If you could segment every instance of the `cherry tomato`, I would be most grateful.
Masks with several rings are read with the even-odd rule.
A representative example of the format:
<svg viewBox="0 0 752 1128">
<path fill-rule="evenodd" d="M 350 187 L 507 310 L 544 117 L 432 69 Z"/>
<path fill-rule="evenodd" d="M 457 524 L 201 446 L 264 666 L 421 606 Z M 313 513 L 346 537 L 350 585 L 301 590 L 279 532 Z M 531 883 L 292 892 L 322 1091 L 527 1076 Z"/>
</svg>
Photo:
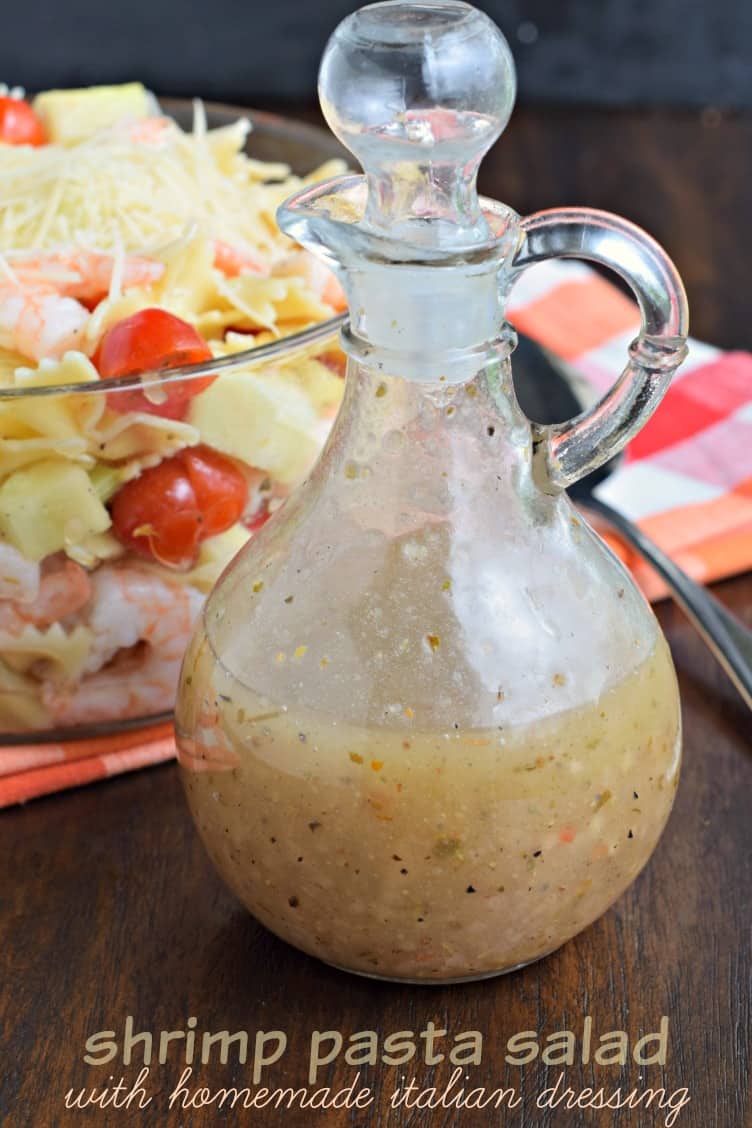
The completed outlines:
<svg viewBox="0 0 752 1128">
<path fill-rule="evenodd" d="M 248 488 L 246 480 L 241 472 L 228 458 L 209 447 L 202 445 L 182 451 L 182 460 L 187 477 L 193 489 L 197 505 L 202 517 L 202 529 L 200 540 L 223 532 L 240 519 L 248 500 Z"/>
<path fill-rule="evenodd" d="M 205 341 L 190 324 L 161 308 L 147 308 L 117 322 L 104 333 L 92 361 L 103 380 L 211 360 L 212 354 Z M 166 397 L 163 402 L 152 402 L 139 388 L 109 393 L 108 407 L 117 412 L 141 411 L 177 420 L 185 418 L 190 399 L 210 385 L 215 377 L 205 376 L 164 384 L 161 389 Z"/>
<path fill-rule="evenodd" d="M 25 145 L 40 146 L 46 144 L 46 134 L 42 122 L 30 105 L 25 101 L 7 96 L 0 96 L 0 143 L 15 145 Z"/>
<path fill-rule="evenodd" d="M 113 528 L 120 541 L 138 555 L 175 567 L 186 567 L 195 561 L 200 542 L 225 530 L 239 520 L 248 501 L 248 486 L 242 473 L 230 459 L 204 445 L 183 450 L 127 483 L 116 494 L 111 505 Z"/>
</svg>

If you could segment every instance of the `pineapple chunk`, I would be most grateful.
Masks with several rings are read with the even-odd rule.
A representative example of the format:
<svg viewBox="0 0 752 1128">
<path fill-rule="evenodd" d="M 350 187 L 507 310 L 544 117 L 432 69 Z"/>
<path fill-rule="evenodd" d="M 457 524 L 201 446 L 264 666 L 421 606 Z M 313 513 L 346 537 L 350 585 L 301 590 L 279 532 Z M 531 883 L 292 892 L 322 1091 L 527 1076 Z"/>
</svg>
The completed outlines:
<svg viewBox="0 0 752 1128">
<path fill-rule="evenodd" d="M 189 423 L 200 431 L 202 441 L 219 450 L 267 473 L 283 485 L 292 485 L 303 477 L 316 457 L 320 444 L 315 435 L 318 417 L 304 392 L 289 382 L 256 374 L 229 372 L 218 377 L 210 387 L 192 400 Z"/>
<path fill-rule="evenodd" d="M 51 458 L 22 468 L 10 475 L 0 487 L 0 538 L 9 542 L 30 560 L 39 560 L 56 551 L 81 542 L 88 535 L 105 531 L 111 524 L 109 513 L 99 499 L 86 471 L 80 466 L 61 459 Z"/>
<path fill-rule="evenodd" d="M 88 569 L 93 569 L 101 562 L 122 556 L 125 552 L 124 546 L 110 530 L 105 532 L 89 534 L 76 544 L 66 545 L 66 552 L 68 557 Z"/>
<path fill-rule="evenodd" d="M 35 111 L 42 120 L 50 142 L 66 145 L 74 144 L 123 119 L 141 119 L 149 116 L 152 110 L 152 98 L 141 83 L 134 82 L 126 84 L 110 86 L 99 86 L 65 90 L 50 90 L 37 95 L 32 104 Z"/>
</svg>

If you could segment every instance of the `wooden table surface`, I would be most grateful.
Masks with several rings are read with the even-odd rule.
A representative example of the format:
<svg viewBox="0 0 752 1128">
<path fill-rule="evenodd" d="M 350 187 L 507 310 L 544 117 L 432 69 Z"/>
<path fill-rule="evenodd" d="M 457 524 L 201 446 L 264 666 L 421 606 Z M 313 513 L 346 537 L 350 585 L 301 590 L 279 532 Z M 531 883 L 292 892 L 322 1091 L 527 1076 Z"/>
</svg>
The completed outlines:
<svg viewBox="0 0 752 1128">
<path fill-rule="evenodd" d="M 0 1123 L 7 1128 L 84 1124 L 179 1125 L 241 1124 L 426 1127 L 630 1125 L 639 1128 L 675 1123 L 696 1128 L 743 1128 L 752 1124 L 750 907 L 752 900 L 751 748 L 749 716 L 699 640 L 673 605 L 658 609 L 681 678 L 686 756 L 674 814 L 651 862 L 637 882 L 607 915 L 547 960 L 514 975 L 470 985 L 427 988 L 379 984 L 333 971 L 277 941 L 242 910 L 216 878 L 189 820 L 173 764 L 45 800 L 0 815 Z M 697 333 L 727 346 L 752 347 L 752 301 L 749 288 L 752 119 L 693 114 L 588 112 L 521 110 L 484 173 L 484 188 L 522 210 L 571 202 L 610 207 L 642 223 L 670 248 L 685 276 Z M 312 1031 L 375 1032 L 423 1031 L 429 1021 L 448 1033 L 436 1046 L 451 1047 L 455 1034 L 476 1029 L 484 1036 L 482 1062 L 468 1067 L 465 1088 L 514 1086 L 520 1102 L 513 1111 L 389 1108 L 390 1094 L 413 1075 L 418 1089 L 445 1088 L 453 1068 L 448 1060 L 428 1066 L 420 1056 L 408 1066 L 360 1066 L 360 1085 L 372 1089 L 373 1103 L 365 1110 L 171 1110 L 167 1101 L 184 1067 L 178 1042 L 144 1082 L 149 1106 L 65 1111 L 65 1093 L 136 1081 L 140 1061 L 94 1066 L 83 1061 L 87 1036 L 111 1029 L 120 1045 L 129 1014 L 137 1031 L 185 1031 L 192 1016 L 198 1031 L 250 1031 L 249 1064 L 214 1062 L 197 1068 L 189 1088 L 251 1085 L 255 1032 L 285 1031 L 287 1052 L 260 1080 L 269 1087 L 306 1085 Z M 594 1035 L 624 1029 L 633 1040 L 670 1019 L 666 1066 L 566 1066 L 563 1086 L 574 1091 L 665 1089 L 670 1106 L 620 1112 L 536 1108 L 536 1101 L 563 1071 L 559 1066 L 506 1064 L 506 1039 L 519 1032 L 581 1031 L 586 1014 L 593 1018 Z M 739 615 L 752 623 L 752 576 L 717 585 L 717 592 Z M 359 1070 L 340 1059 L 319 1073 L 319 1084 L 343 1090 Z M 692 1100 L 677 1111 L 683 1087 Z"/>
</svg>

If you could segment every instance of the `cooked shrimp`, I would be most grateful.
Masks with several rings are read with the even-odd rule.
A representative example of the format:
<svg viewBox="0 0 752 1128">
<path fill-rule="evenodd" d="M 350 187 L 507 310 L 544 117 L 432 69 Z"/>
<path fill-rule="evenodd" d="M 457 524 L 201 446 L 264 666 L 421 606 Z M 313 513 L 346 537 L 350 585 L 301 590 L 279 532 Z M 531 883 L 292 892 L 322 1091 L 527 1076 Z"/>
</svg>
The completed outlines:
<svg viewBox="0 0 752 1128">
<path fill-rule="evenodd" d="M 68 254 L 62 252 L 8 257 L 5 261 L 6 269 L 0 277 L 0 346 L 17 351 L 37 362 L 45 357 L 60 358 L 66 351 L 80 347 L 90 313 L 82 302 L 94 303 L 108 294 L 115 270 L 119 272 L 119 285 L 122 290 L 136 286 L 149 286 L 160 278 L 165 268 L 163 264 L 141 256 L 127 254 L 118 264 L 114 256 L 95 252 L 76 251 Z"/>
<path fill-rule="evenodd" d="M 88 603 L 92 588 L 88 573 L 78 563 L 56 555 L 45 560 L 40 568 L 37 564 L 37 581 L 35 594 L 31 594 L 28 588 L 28 598 L 22 598 L 18 592 L 15 599 L 0 599 L 0 632 L 18 636 L 28 626 L 45 629 L 76 614 Z"/>
<path fill-rule="evenodd" d="M 272 274 L 276 276 L 302 278 L 319 297 L 336 311 L 340 312 L 348 308 L 344 291 L 335 274 L 321 261 L 309 253 L 301 250 L 292 253 L 277 262 L 273 267 Z"/>
<path fill-rule="evenodd" d="M 141 255 L 125 254 L 120 265 L 113 254 L 81 250 L 67 252 L 48 252 L 8 257 L 6 261 L 18 285 L 24 289 L 51 291 L 62 297 L 74 298 L 81 302 L 91 303 L 103 297 L 109 292 L 114 272 L 121 266 L 120 287 L 126 289 L 136 286 L 147 287 L 161 279 L 165 269 L 164 264 Z"/>
<path fill-rule="evenodd" d="M 165 141 L 167 136 L 175 132 L 175 124 L 173 120 L 163 116 L 154 116 L 135 121 L 126 126 L 127 135 L 131 141 L 146 145 L 158 145 Z"/>
<path fill-rule="evenodd" d="M 158 713 L 172 708 L 181 663 L 194 621 L 204 600 L 201 593 L 187 585 L 165 580 L 146 566 L 113 564 L 100 566 L 92 575 L 92 598 L 83 622 L 93 632 L 94 642 L 84 668 L 85 675 L 79 684 L 59 686 L 49 682 L 42 687 L 42 701 L 56 724 L 90 723 L 109 719 L 113 716 L 128 717 Z"/>
<path fill-rule="evenodd" d="M 0 346 L 20 353 L 36 362 L 45 357 L 59 359 L 68 351 L 79 347 L 89 314 L 85 307 L 72 298 L 61 297 L 53 292 L 19 289 L 3 281 L 0 285 Z"/>
<path fill-rule="evenodd" d="M 239 245 L 231 245 L 218 239 L 214 241 L 214 251 L 213 266 L 227 277 L 235 277 L 243 273 L 251 273 L 265 275 L 269 273 L 268 267 L 257 257 L 244 247 Z"/>
</svg>

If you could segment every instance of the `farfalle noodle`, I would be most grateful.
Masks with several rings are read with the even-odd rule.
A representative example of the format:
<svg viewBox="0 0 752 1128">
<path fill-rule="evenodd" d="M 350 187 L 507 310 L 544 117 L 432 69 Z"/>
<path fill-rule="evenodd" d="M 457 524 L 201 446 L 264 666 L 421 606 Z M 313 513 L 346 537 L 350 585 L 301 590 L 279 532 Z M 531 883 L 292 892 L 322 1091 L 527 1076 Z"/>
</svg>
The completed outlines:
<svg viewBox="0 0 752 1128">
<path fill-rule="evenodd" d="M 38 148 L 5 147 L 0 192 L 0 356 L 0 733 L 86 722 L 84 701 L 92 699 L 91 721 L 102 721 L 111 689 L 112 720 L 135 715 L 146 706 L 171 709 L 173 680 L 141 692 L 135 683 L 160 665 L 158 649 L 148 636 L 132 647 L 123 644 L 95 675 L 91 673 L 92 631 L 101 639 L 103 608 L 87 604 L 53 622 L 3 630 L 18 607 L 26 615 L 29 585 L 18 587 L 10 559 L 43 574 L 50 560 L 75 562 L 91 577 L 95 590 L 135 593 L 146 608 L 149 589 L 195 610 L 231 558 L 313 463 L 342 396 L 341 374 L 315 358 L 320 345 L 296 351 L 281 363 L 260 365 L 253 360 L 188 388 L 185 411 L 170 411 L 169 386 L 145 380 L 139 392 L 123 394 L 103 386 L 98 349 L 105 334 L 124 320 L 157 307 L 192 325 L 217 359 L 243 352 L 330 319 L 344 307 L 339 283 L 280 232 L 274 216 L 278 205 L 300 185 L 344 172 L 343 162 L 331 161 L 301 179 L 284 164 L 256 161 L 243 151 L 251 126 L 246 120 L 210 130 L 200 101 L 188 132 L 162 115 L 114 119 L 113 105 L 149 105 L 142 88 L 132 85 L 76 93 L 76 121 L 66 117 L 68 102 L 48 92 L 37 100 L 60 135 Z M 137 559 L 113 529 L 109 506 L 122 487 L 186 449 L 202 444 L 230 458 L 248 483 L 248 505 L 242 521 L 200 542 L 195 560 L 182 570 L 169 570 L 162 561 Z M 193 623 L 177 616 L 178 636 L 158 644 L 169 649 L 173 666 Z M 39 336 L 29 333 L 39 318 Z M 124 609 L 112 607 L 113 622 Z M 91 107 L 90 128 L 83 107 Z"/>
</svg>

